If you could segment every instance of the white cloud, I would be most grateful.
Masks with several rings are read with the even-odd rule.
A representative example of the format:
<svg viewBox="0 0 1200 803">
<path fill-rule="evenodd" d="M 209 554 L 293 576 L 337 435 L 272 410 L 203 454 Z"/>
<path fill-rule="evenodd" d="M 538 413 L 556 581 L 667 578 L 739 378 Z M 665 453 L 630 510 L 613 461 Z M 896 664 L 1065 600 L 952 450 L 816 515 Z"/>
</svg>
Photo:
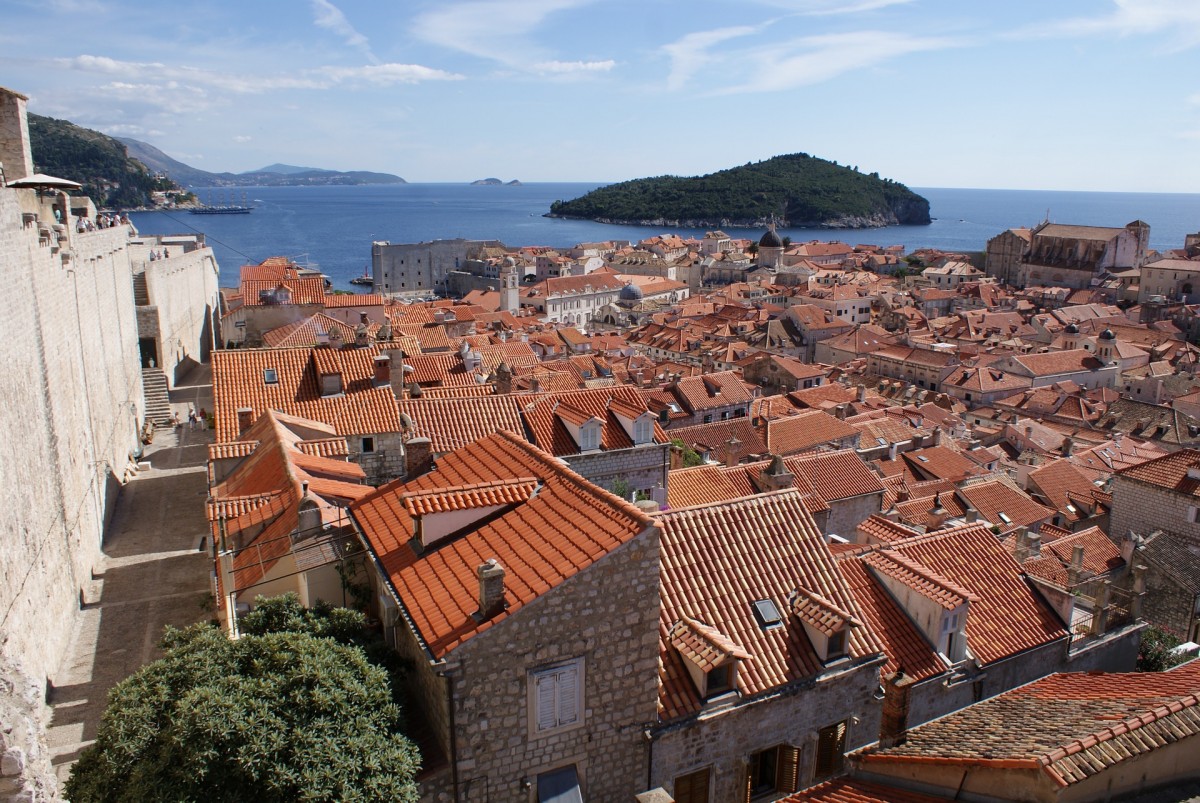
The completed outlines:
<svg viewBox="0 0 1200 803">
<path fill-rule="evenodd" d="M 427 80 L 458 80 L 463 76 L 419 65 L 390 63 L 355 67 L 321 66 L 292 75 L 257 75 L 225 73 L 188 67 L 174 67 L 155 62 L 129 62 L 99 56 L 83 55 L 78 57 L 55 59 L 54 63 L 61 68 L 130 79 L 138 83 L 112 82 L 104 87 L 115 93 L 148 92 L 155 88 L 182 93 L 202 92 L 203 88 L 216 89 L 237 94 L 259 94 L 280 89 L 326 89 L 336 85 L 364 82 L 375 85 L 412 84 Z"/>
<path fill-rule="evenodd" d="M 366 58 L 374 64 L 378 63 L 378 59 L 372 51 L 367 37 L 358 31 L 347 19 L 342 11 L 327 0 L 310 0 L 315 17 L 314 22 L 317 26 L 328 30 L 341 37 L 346 43 L 362 52 Z"/>
<path fill-rule="evenodd" d="M 960 38 L 917 37 L 881 31 L 864 31 L 849 33 L 804 37 L 773 45 L 760 45 L 738 56 L 753 63 L 753 70 L 739 85 L 717 90 L 715 94 L 780 91 L 823 82 L 845 73 L 870 67 L 913 53 L 964 46 L 968 43 Z"/>
<path fill-rule="evenodd" d="M 841 15 L 861 13 L 880 9 L 895 5 L 905 5 L 913 0 L 859 0 L 859 2 L 845 2 L 845 0 L 762 0 L 766 5 L 808 15 Z"/>
<path fill-rule="evenodd" d="M 413 22 L 413 32 L 421 39 L 440 46 L 497 62 L 515 70 L 545 73 L 579 73 L 608 71 L 616 64 L 612 60 L 562 61 L 553 58 L 546 49 L 529 37 L 552 15 L 590 4 L 596 0 L 471 0 L 459 3 L 445 3 L 434 9 L 418 15 Z"/>
<path fill-rule="evenodd" d="M 1163 33 L 1174 50 L 1186 49 L 1200 44 L 1200 4 L 1192 0 L 1113 0 L 1111 11 L 1093 16 L 1044 21 L 1020 28 L 1014 35 L 1023 38 L 1045 38 L 1065 36 L 1082 37 L 1112 35 L 1122 37 Z"/>
<path fill-rule="evenodd" d="M 246 135 L 236 135 L 232 137 L 232 141 L 236 143 L 245 143 L 251 141 L 253 137 Z"/>
<path fill-rule="evenodd" d="M 707 49 L 725 41 L 759 32 L 763 26 L 734 26 L 714 30 L 690 33 L 670 44 L 663 46 L 662 50 L 671 58 L 671 69 L 667 81 L 669 89 L 680 89 L 692 75 L 699 71 L 713 58 Z"/>
<path fill-rule="evenodd" d="M 561 74 L 570 74 L 604 72 L 608 72 L 615 66 L 616 62 L 612 60 L 604 60 L 602 61 L 574 61 L 570 62 L 556 61 L 540 62 L 532 66 L 536 71 L 544 73 Z"/>
</svg>

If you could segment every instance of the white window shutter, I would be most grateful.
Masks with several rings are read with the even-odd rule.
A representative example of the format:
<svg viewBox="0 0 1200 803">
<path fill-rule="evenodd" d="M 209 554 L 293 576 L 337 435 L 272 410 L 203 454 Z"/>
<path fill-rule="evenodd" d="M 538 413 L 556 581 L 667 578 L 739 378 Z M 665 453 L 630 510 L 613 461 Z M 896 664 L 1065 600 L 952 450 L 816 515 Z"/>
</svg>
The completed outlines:
<svg viewBox="0 0 1200 803">
<path fill-rule="evenodd" d="M 556 675 L 548 673 L 536 677 L 536 692 L 537 726 L 538 731 L 554 728 L 558 723 L 556 708 Z"/>
<path fill-rule="evenodd" d="M 578 667 L 572 666 L 564 669 L 558 673 L 558 725 L 572 724 L 578 720 L 579 713 L 578 696 Z"/>
</svg>

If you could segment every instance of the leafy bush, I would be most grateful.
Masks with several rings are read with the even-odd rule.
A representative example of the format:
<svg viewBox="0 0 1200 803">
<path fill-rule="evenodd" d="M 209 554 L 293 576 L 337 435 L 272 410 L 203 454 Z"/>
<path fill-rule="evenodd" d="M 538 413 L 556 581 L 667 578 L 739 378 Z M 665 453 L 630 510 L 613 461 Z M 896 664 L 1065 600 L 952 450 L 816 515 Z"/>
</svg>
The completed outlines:
<svg viewBox="0 0 1200 803">
<path fill-rule="evenodd" d="M 247 635 L 233 642 L 213 626 L 196 625 L 183 630 L 168 629 L 161 644 L 166 654 L 113 688 L 93 746 L 85 750 L 66 785 L 66 796 L 75 803 L 95 801 L 323 801 L 328 800 L 417 801 L 415 774 L 420 764 L 415 746 L 402 734 L 401 710 L 393 700 L 386 669 L 372 663 L 362 649 L 349 643 L 363 639 L 361 614 L 339 608 L 305 612 L 294 597 L 265 601 L 248 618 Z"/>
<path fill-rule="evenodd" d="M 1171 652 L 1181 644 L 1180 639 L 1170 632 L 1151 626 L 1142 631 L 1137 663 L 1137 671 L 1158 672 L 1166 670 L 1180 663 L 1184 660 L 1182 656 L 1175 655 Z"/>
</svg>

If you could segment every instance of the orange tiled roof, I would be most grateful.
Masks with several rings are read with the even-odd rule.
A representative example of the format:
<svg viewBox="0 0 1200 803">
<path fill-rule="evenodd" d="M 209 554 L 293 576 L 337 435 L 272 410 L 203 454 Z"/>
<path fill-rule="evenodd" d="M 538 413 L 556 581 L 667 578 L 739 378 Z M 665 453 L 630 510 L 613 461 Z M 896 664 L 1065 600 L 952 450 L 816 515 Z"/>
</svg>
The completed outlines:
<svg viewBox="0 0 1200 803">
<path fill-rule="evenodd" d="M 858 431 L 852 426 L 820 410 L 799 411 L 796 415 L 767 421 L 763 427 L 767 447 L 770 452 L 782 455 L 790 455 L 822 445 L 849 438 L 857 439 Z"/>
<path fill-rule="evenodd" d="M 749 480 L 746 471 L 728 470 L 718 465 L 706 465 L 669 471 L 667 504 L 672 508 L 676 508 L 725 501 L 755 494 L 757 490 Z"/>
<path fill-rule="evenodd" d="M 603 558 L 608 552 L 644 532 L 651 521 L 638 509 L 587 482 L 550 455 L 507 432 L 497 433 L 439 458 L 436 469 L 407 483 L 393 482 L 351 506 L 352 513 L 395 592 L 402 601 L 418 634 L 435 657 L 442 657 L 464 641 L 515 614 L 541 594 Z M 534 477 L 542 484 L 539 492 L 507 513 L 485 519 L 480 526 L 418 554 L 410 545 L 414 522 L 403 501 L 405 494 L 501 480 Z M 477 621 L 478 595 L 477 565 L 494 557 L 505 570 L 505 610 L 489 619 Z"/>
<path fill-rule="evenodd" d="M 1032 526 L 1053 517 L 1054 510 L 1037 503 L 1025 493 L 1002 479 L 997 479 L 964 485 L 958 493 L 987 521 L 1000 527 L 1003 533 L 1021 526 Z"/>
<path fill-rule="evenodd" d="M 970 649 L 983 665 L 1068 636 L 1057 616 L 1023 579 L 1021 568 L 985 524 L 975 523 L 895 542 L 888 547 L 915 561 L 979 598 L 979 603 L 972 603 L 966 629 Z"/>
<path fill-rule="evenodd" d="M 862 559 L 864 563 L 873 569 L 896 580 L 947 610 L 952 610 L 971 600 L 979 601 L 972 592 L 941 576 L 918 562 L 898 553 L 884 550 L 868 553 Z"/>
<path fill-rule="evenodd" d="M 356 327 L 350 325 L 322 313 L 318 313 L 263 333 L 263 342 L 266 347 L 273 348 L 312 347 L 321 342 L 321 336 L 333 336 L 348 344 L 355 343 Z M 374 325 L 374 330 L 378 331 L 378 325 Z"/>
<path fill-rule="evenodd" d="M 526 405 L 523 411 L 523 420 L 534 444 L 557 456 L 578 454 L 579 448 L 560 416 L 574 416 L 579 424 L 593 417 L 602 420 L 600 447 L 605 450 L 628 448 L 633 446 L 632 438 L 610 409 L 610 403 L 620 401 L 622 410 L 640 409 L 644 412 L 648 409 L 637 389 L 629 386 L 616 386 L 608 388 L 572 391 L 540 395 Z M 654 442 L 667 443 L 667 437 L 655 423 Z"/>
<path fill-rule="evenodd" d="M 660 641 L 663 655 L 660 694 L 660 719 L 670 720 L 696 712 L 702 703 L 670 636 L 673 625 L 685 616 L 705 622 L 745 650 L 751 657 L 742 660 L 737 676 L 739 691 L 747 698 L 814 675 L 823 667 L 799 622 L 789 617 L 788 598 L 799 588 L 819 595 L 839 608 L 852 613 L 858 611 L 818 529 L 796 491 L 782 491 L 750 498 L 659 513 L 655 518 L 662 532 Z M 865 628 L 852 628 L 847 651 L 854 660 L 871 659 L 881 647 Z M 782 627 L 763 627 L 756 617 L 752 602 L 769 599 L 781 614 Z"/>
<path fill-rule="evenodd" d="M 518 477 L 493 480 L 471 484 L 420 490 L 403 493 L 400 497 L 409 515 L 414 518 L 429 514 L 522 503 L 528 501 L 539 485 L 539 479 L 530 477 Z"/>
<path fill-rule="evenodd" d="M 1200 497 L 1200 478 L 1191 477 L 1192 469 L 1200 469 L 1200 451 L 1192 449 L 1184 449 L 1179 451 L 1123 469 L 1118 472 L 1119 476 L 1148 484 L 1186 496 Z"/>
<path fill-rule="evenodd" d="M 685 616 L 677 622 L 671 629 L 669 638 L 672 646 L 704 672 L 723 664 L 732 658 L 746 659 L 753 657 L 739 646 L 712 627 Z"/>
<path fill-rule="evenodd" d="M 433 398 L 430 390 L 423 390 L 421 398 L 400 400 L 397 405 L 400 413 L 407 415 L 413 424 L 412 435 L 430 438 L 434 453 L 451 452 L 481 438 L 502 430 L 522 436 L 524 431 L 520 410 L 534 398 L 527 395 L 491 395 L 488 387 L 489 395 L 453 398 Z"/>
<path fill-rule="evenodd" d="M 1054 789 L 1085 781 L 1118 764 L 1143 756 L 1163 745 L 1200 736 L 1200 662 L 1194 661 L 1165 672 L 1123 673 L 1064 673 L 1051 675 L 909 730 L 904 744 L 884 749 L 871 748 L 860 757 L 867 772 L 875 762 L 902 763 L 932 759 L 946 765 L 976 765 L 981 761 L 1008 761 L 1012 767 L 1047 774 Z"/>
<path fill-rule="evenodd" d="M 330 424 L 339 435 L 399 432 L 401 428 L 394 395 L 390 386 L 374 387 L 374 357 L 384 352 L 378 345 L 363 348 L 331 349 L 252 349 L 220 350 L 213 353 L 212 361 L 217 441 L 233 441 L 239 437 L 237 410 L 250 407 L 256 419 L 270 409 Z M 341 374 L 344 393 L 336 396 L 321 397 L 318 365 Z M 268 383 L 265 371 L 273 369 L 277 382 Z"/>
<path fill-rule="evenodd" d="M 874 783 L 857 778 L 841 777 L 812 787 L 782 799 L 781 803 L 941 803 L 944 799 Z"/>
</svg>

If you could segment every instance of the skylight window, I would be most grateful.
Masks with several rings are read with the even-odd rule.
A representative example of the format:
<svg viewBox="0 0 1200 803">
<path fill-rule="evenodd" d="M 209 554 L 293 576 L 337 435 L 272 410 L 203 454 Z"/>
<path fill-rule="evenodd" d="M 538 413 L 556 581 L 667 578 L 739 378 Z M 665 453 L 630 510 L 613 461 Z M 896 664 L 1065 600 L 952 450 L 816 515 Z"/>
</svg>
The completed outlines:
<svg viewBox="0 0 1200 803">
<path fill-rule="evenodd" d="M 267 368 L 263 370 L 263 380 L 265 384 L 273 385 L 278 383 L 278 377 L 276 369 L 272 368 Z"/>
<path fill-rule="evenodd" d="M 777 627 L 782 625 L 782 616 L 774 602 L 769 599 L 755 600 L 752 605 L 755 616 L 759 623 L 764 628 L 770 628 Z"/>
<path fill-rule="evenodd" d="M 928 462 L 928 458 L 926 456 L 922 455 L 918 455 L 917 458 L 920 462 L 926 463 Z"/>
<path fill-rule="evenodd" d="M 997 513 L 1002 522 L 1006 524 L 1011 524 L 1012 520 L 1005 512 L 1001 511 Z"/>
<path fill-rule="evenodd" d="M 888 441 L 885 439 L 881 437 L 877 437 L 876 439 L 877 443 L 881 446 L 885 446 L 888 445 Z"/>
</svg>

